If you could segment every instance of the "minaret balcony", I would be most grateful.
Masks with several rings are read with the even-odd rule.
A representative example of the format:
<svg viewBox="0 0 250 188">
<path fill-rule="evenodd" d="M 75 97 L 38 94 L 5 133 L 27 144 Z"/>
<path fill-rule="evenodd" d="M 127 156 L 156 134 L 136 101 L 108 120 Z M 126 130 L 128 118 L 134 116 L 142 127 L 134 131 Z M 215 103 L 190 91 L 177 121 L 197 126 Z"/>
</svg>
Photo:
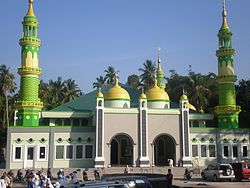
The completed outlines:
<svg viewBox="0 0 250 188">
<path fill-rule="evenodd" d="M 24 75 L 35 75 L 40 76 L 42 73 L 42 69 L 37 67 L 38 68 L 28 67 L 22 67 L 18 69 L 19 76 L 20 74 L 21 76 Z"/>
<path fill-rule="evenodd" d="M 237 76 L 233 75 L 221 75 L 223 76 L 218 76 L 217 78 L 217 82 L 220 83 L 235 82 L 237 80 Z"/>
<path fill-rule="evenodd" d="M 235 50 L 231 48 L 222 48 L 216 51 L 216 55 L 217 57 L 226 56 L 231 56 L 235 54 Z"/>
<path fill-rule="evenodd" d="M 228 113 L 231 114 L 229 113 L 233 114 L 236 113 L 237 114 L 241 111 L 241 107 L 236 105 L 223 105 L 221 106 L 216 106 L 214 109 L 214 111 L 218 114 L 224 114 Z"/>
<path fill-rule="evenodd" d="M 41 43 L 41 40 L 37 38 L 31 37 L 23 37 L 23 38 L 19 40 L 19 44 L 22 46 L 29 45 L 33 45 L 39 47 L 40 47 Z"/>
<path fill-rule="evenodd" d="M 39 101 L 16 101 L 15 104 L 16 108 L 19 109 L 30 108 L 28 109 L 32 108 L 30 109 L 35 109 L 39 110 L 43 108 L 43 102 Z"/>
</svg>

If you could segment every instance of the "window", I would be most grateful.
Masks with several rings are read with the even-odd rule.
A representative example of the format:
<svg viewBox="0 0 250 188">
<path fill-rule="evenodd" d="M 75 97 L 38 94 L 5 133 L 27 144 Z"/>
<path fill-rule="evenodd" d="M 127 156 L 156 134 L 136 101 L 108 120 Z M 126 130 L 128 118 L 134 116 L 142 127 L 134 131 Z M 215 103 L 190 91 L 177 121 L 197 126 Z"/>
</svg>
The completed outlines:
<svg viewBox="0 0 250 188">
<path fill-rule="evenodd" d="M 205 145 L 201 145 L 201 157 L 207 157 L 207 146 Z"/>
<path fill-rule="evenodd" d="M 233 156 L 234 158 L 238 157 L 238 146 L 234 145 L 236 146 L 233 146 L 232 150 L 233 148 Z"/>
<path fill-rule="evenodd" d="M 71 126 L 71 121 L 68 117 L 67 119 L 64 119 L 64 126 Z"/>
<path fill-rule="evenodd" d="M 15 147 L 14 152 L 15 152 L 14 154 L 14 158 L 15 160 L 19 160 L 23 157 L 20 156 L 22 156 L 21 154 L 22 152 L 21 147 Z"/>
<path fill-rule="evenodd" d="M 33 156 L 34 152 L 34 148 L 32 147 L 28 147 L 27 150 L 27 160 L 33 160 L 34 154 Z"/>
<path fill-rule="evenodd" d="M 41 146 L 39 149 L 39 159 L 45 159 L 46 158 L 46 154 L 45 156 L 46 152 L 45 154 L 46 150 L 46 147 L 45 146 Z"/>
<path fill-rule="evenodd" d="M 72 159 L 73 157 L 73 145 L 70 145 L 66 146 L 66 159 Z"/>
<path fill-rule="evenodd" d="M 76 145 L 76 159 L 82 159 L 83 157 L 83 145 Z"/>
<path fill-rule="evenodd" d="M 215 145 L 209 145 L 209 157 L 215 157 L 216 156 L 215 149 Z"/>
<path fill-rule="evenodd" d="M 80 126 L 80 120 L 78 119 L 73 119 L 73 126 Z"/>
<path fill-rule="evenodd" d="M 192 145 L 192 157 L 198 157 L 198 145 Z"/>
<path fill-rule="evenodd" d="M 55 124 L 55 126 L 62 126 L 62 120 L 60 119 L 56 119 Z"/>
<path fill-rule="evenodd" d="M 56 159 L 63 159 L 64 157 L 64 146 L 56 146 Z"/>
<path fill-rule="evenodd" d="M 228 146 L 224 146 L 223 149 L 223 153 L 224 157 L 229 157 L 229 147 Z"/>
<path fill-rule="evenodd" d="M 85 148 L 85 158 L 88 159 L 93 158 L 93 146 L 91 145 L 86 145 Z"/>
<path fill-rule="evenodd" d="M 243 150 L 242 153 L 243 157 L 247 157 L 248 156 L 247 147 L 248 146 L 243 146 L 242 149 Z"/>
</svg>

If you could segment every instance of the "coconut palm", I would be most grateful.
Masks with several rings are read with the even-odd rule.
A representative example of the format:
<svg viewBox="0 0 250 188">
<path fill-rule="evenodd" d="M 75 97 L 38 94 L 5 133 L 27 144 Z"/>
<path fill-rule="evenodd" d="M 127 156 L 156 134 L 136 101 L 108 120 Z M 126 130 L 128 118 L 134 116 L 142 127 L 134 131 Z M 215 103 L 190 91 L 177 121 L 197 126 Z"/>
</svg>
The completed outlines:
<svg viewBox="0 0 250 188">
<path fill-rule="evenodd" d="M 14 93 L 16 88 L 16 84 L 14 81 L 15 77 L 14 74 L 10 73 L 10 67 L 8 67 L 5 65 L 1 65 L 0 68 L 0 96 L 1 94 L 4 98 L 5 102 L 5 109 L 3 112 L 3 128 L 6 128 L 6 126 L 9 126 L 9 110 L 8 97 L 8 93 Z"/>
<path fill-rule="evenodd" d="M 190 87 L 188 93 L 190 101 L 197 109 L 201 109 L 201 107 L 206 107 L 209 103 L 208 99 L 209 99 L 211 93 L 209 89 L 206 86 L 205 80 L 203 76 L 200 74 L 194 74 L 191 76 L 189 76 L 188 84 Z"/>
<path fill-rule="evenodd" d="M 156 65 L 150 60 L 146 60 L 143 64 L 143 68 L 139 68 L 139 72 L 140 71 L 143 73 L 140 76 L 141 82 L 145 83 L 144 84 L 144 89 L 147 90 L 152 86 L 155 78 Z"/>
<path fill-rule="evenodd" d="M 66 102 L 68 102 L 75 99 L 75 98 L 80 96 L 81 95 L 81 91 L 78 86 L 75 82 L 75 80 L 69 79 L 65 81 L 65 85 L 63 93 L 64 96 L 63 99 L 64 104 Z"/>
<path fill-rule="evenodd" d="M 103 88 L 101 87 L 105 84 L 105 80 L 103 76 L 100 76 L 96 78 L 96 82 L 93 83 L 93 88 L 98 88 L 96 89 Z"/>
<path fill-rule="evenodd" d="M 113 66 L 109 66 L 107 70 L 103 71 L 106 73 L 104 79 L 107 84 L 114 83 L 117 76 L 117 73 L 120 71 L 115 71 L 114 67 Z"/>
</svg>

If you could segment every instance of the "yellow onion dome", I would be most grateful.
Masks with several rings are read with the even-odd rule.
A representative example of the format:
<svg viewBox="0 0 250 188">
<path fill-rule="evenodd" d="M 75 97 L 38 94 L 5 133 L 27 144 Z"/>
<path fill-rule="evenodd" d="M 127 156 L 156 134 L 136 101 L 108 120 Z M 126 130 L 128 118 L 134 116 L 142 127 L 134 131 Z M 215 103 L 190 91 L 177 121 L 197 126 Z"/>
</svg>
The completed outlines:
<svg viewBox="0 0 250 188">
<path fill-rule="evenodd" d="M 152 101 L 169 101 L 169 97 L 167 93 L 164 90 L 157 86 L 157 80 L 155 80 L 154 86 L 146 92 L 146 96 L 149 101 L 151 100 Z"/>
<path fill-rule="evenodd" d="M 113 99 L 120 100 L 130 100 L 130 97 L 127 91 L 120 86 L 118 84 L 118 79 L 116 79 L 116 81 L 115 85 L 111 88 L 109 89 L 104 98 L 106 99 L 104 100 L 115 100 Z"/>
<path fill-rule="evenodd" d="M 180 100 L 188 100 L 188 99 L 187 95 L 183 94 L 180 98 Z"/>
<path fill-rule="evenodd" d="M 141 99 L 147 99 L 147 96 L 143 93 L 141 93 L 139 97 Z"/>
<path fill-rule="evenodd" d="M 198 110 L 193 106 L 193 105 L 189 103 L 189 107 L 188 105 L 189 109 L 196 111 Z"/>
<path fill-rule="evenodd" d="M 104 97 L 102 92 L 100 91 L 98 91 L 97 96 L 99 98 L 103 98 Z"/>
</svg>

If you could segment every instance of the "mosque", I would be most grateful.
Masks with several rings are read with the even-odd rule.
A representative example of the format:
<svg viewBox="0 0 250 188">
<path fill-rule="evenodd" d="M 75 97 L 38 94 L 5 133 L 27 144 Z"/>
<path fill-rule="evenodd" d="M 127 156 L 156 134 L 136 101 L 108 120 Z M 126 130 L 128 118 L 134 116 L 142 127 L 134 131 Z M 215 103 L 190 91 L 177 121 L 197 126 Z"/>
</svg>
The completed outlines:
<svg viewBox="0 0 250 188">
<path fill-rule="evenodd" d="M 222 25 L 218 33 L 219 45 L 216 54 L 218 62 L 219 103 L 215 110 L 218 121 L 218 128 L 210 128 L 206 125 L 213 123 L 215 114 L 199 113 L 189 102 L 188 98 L 184 93 L 181 97 L 178 104 L 172 102 L 165 90 L 164 73 L 161 67 L 160 55 L 158 55 L 158 64 L 155 82 L 149 90 L 145 93 L 122 84 L 116 79 L 115 85 L 108 85 L 97 91 L 93 91 L 50 111 L 42 111 L 43 103 L 38 97 L 39 83 L 39 77 L 42 71 L 39 67 L 39 53 L 40 41 L 38 37 L 38 22 L 33 9 L 33 0 L 29 0 L 29 6 L 28 11 L 23 20 L 23 35 L 19 42 L 21 49 L 21 65 L 18 71 L 21 78 L 20 85 L 20 98 L 16 103 L 17 112 L 15 118 L 15 125 L 8 127 L 7 142 L 6 169 L 33 168 L 55 168 L 108 167 L 128 165 L 138 167 L 164 166 L 169 165 L 169 159 L 172 159 L 175 166 L 181 166 L 185 167 L 198 165 L 203 166 L 214 161 L 224 163 L 249 160 L 249 151 L 250 129 L 239 129 L 238 114 L 241 109 L 236 104 L 234 63 L 233 59 L 235 51 L 232 47 L 232 34 L 228 25 L 225 3 L 222 12 Z"/>
</svg>

